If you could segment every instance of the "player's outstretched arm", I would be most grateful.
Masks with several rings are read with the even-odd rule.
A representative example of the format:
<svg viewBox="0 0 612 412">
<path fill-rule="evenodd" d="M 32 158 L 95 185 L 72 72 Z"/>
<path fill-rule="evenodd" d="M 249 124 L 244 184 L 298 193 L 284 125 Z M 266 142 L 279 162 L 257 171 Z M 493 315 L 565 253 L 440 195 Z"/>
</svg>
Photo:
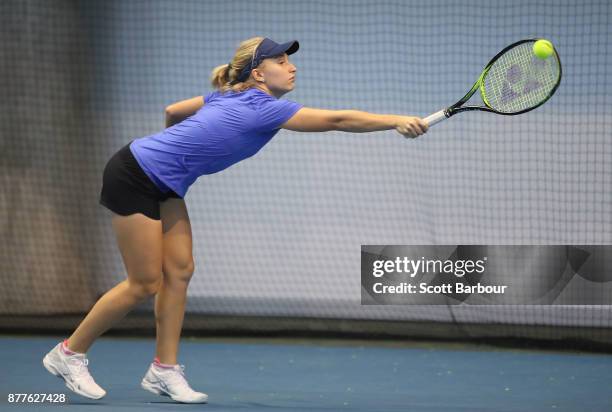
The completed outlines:
<svg viewBox="0 0 612 412">
<path fill-rule="evenodd" d="M 310 108 L 303 107 L 291 118 L 281 128 L 301 132 L 307 132 L 342 131 L 356 133 L 370 132 L 377 131 L 395 129 L 401 134 L 406 137 L 416 137 L 426 132 L 428 127 L 420 118 L 411 116 L 404 116 L 388 114 L 377 114 L 355 110 L 330 110 Z"/>
</svg>

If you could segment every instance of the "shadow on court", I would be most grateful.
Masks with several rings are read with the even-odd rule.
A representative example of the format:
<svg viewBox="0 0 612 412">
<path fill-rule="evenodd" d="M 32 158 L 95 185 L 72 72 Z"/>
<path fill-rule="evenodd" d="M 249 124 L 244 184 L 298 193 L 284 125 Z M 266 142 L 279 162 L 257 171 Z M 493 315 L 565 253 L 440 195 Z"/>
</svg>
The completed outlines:
<svg viewBox="0 0 612 412">
<path fill-rule="evenodd" d="M 203 409 L 213 411 L 247 410 L 252 411 L 494 411 L 612 411 L 612 355 L 516 350 L 505 350 L 459 345 L 452 347 L 436 344 L 390 345 L 345 341 L 293 341 L 218 339 L 183 339 L 179 359 L 186 367 L 186 375 L 193 388 L 209 394 L 209 403 L 205 405 L 184 405 L 149 393 L 140 388 L 140 383 L 154 354 L 154 339 L 100 338 L 89 352 L 90 370 L 97 382 L 107 390 L 107 396 L 99 401 L 89 400 L 70 392 L 59 379 L 49 374 L 42 366 L 42 358 L 62 337 L 0 337 L 0 357 L 3 367 L 0 389 L 0 410 L 25 410 L 57 408 L 63 404 L 43 403 L 8 404 L 8 394 L 25 393 L 67 394 L 66 408 L 81 411 L 98 411 L 107 408 L 114 411 L 135 411 Z"/>
</svg>

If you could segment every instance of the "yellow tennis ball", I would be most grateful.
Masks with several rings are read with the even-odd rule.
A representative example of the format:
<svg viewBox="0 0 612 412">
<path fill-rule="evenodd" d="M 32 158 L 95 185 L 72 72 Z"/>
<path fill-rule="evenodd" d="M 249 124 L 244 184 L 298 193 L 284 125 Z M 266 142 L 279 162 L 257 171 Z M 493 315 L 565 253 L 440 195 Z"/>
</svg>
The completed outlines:
<svg viewBox="0 0 612 412">
<path fill-rule="evenodd" d="M 552 44 L 549 40 L 541 39 L 534 43 L 533 47 L 533 51 L 536 56 L 541 59 L 545 59 L 549 57 L 553 54 L 554 49 Z"/>
</svg>

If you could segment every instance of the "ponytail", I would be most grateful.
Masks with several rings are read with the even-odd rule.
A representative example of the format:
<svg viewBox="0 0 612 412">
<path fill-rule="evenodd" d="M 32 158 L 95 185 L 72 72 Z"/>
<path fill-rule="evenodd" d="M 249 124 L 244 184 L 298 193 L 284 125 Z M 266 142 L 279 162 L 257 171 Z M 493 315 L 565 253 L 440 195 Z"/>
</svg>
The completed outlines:
<svg viewBox="0 0 612 412">
<path fill-rule="evenodd" d="M 243 82 L 238 81 L 238 77 L 244 68 L 250 64 L 258 45 L 263 41 L 264 37 L 254 37 L 241 42 L 230 63 L 217 66 L 212 71 L 210 81 L 212 86 L 223 93 L 230 90 L 237 92 L 243 91 L 255 86 L 255 83 L 251 77 Z"/>
</svg>

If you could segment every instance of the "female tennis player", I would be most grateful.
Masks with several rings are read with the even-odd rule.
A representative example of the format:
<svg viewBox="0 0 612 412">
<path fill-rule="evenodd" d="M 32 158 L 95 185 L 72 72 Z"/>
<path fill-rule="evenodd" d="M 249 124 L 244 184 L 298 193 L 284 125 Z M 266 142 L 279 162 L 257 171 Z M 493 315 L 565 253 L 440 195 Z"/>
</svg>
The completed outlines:
<svg viewBox="0 0 612 412">
<path fill-rule="evenodd" d="M 321 132 L 335 130 L 358 133 L 394 129 L 406 137 L 415 137 L 427 131 L 427 125 L 418 117 L 375 114 L 353 110 L 326 110 L 303 107 L 295 102 L 280 98 L 295 88 L 296 68 L 287 58 L 299 49 L 297 40 L 279 44 L 268 38 L 254 37 L 241 43 L 230 63 L 216 67 L 212 73 L 211 82 L 216 91 L 176 103 L 166 107 L 166 129 L 156 134 L 132 140 L 110 159 L 104 170 L 100 202 L 113 212 L 112 224 L 128 277 L 101 297 L 70 337 L 57 345 L 44 358 L 43 363 L 49 372 L 64 379 L 67 387 L 76 393 L 92 399 L 102 398 L 106 393 L 93 379 L 88 370 L 86 353 L 96 339 L 145 299 L 155 294 L 156 355 L 141 383 L 144 389 L 182 403 L 205 403 L 208 396 L 191 388 L 186 379 L 183 365 L 177 364 L 179 342 L 184 316 L 187 288 L 194 271 L 191 226 L 184 198 L 188 189 L 199 176 L 218 172 L 257 153 L 282 128 L 300 132 Z"/>
</svg>

